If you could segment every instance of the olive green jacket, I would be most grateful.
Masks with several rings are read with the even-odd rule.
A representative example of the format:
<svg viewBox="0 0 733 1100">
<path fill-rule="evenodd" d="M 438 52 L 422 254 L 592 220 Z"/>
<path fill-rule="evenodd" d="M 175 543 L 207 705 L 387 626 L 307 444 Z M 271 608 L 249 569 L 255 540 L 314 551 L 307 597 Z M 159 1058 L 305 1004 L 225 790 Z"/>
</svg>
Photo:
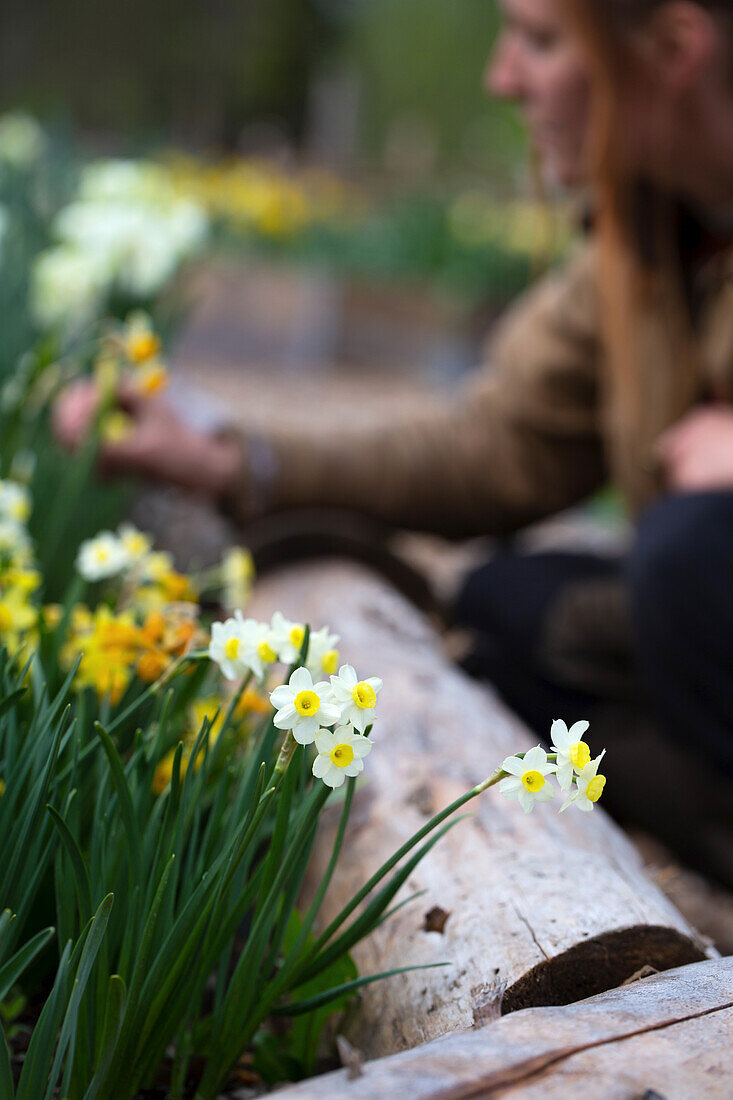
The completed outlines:
<svg viewBox="0 0 733 1100">
<path fill-rule="evenodd" d="M 657 437 L 701 397 L 711 393 L 733 400 L 733 247 L 715 256 L 696 273 L 698 365 L 685 398 L 672 407 L 664 377 L 674 369 L 669 340 L 653 319 L 641 334 L 641 418 L 634 427 L 625 420 L 605 362 L 600 330 L 594 248 L 589 244 L 562 268 L 537 284 L 504 317 L 490 343 L 487 363 L 441 409 L 418 413 L 409 424 L 359 431 L 337 429 L 317 440 L 287 431 L 244 439 L 244 463 L 240 482 L 227 503 L 240 522 L 281 509 L 316 506 L 349 509 L 391 524 L 457 537 L 507 533 L 582 500 L 610 480 L 619 487 L 635 513 L 664 488 L 653 456 Z"/>
</svg>

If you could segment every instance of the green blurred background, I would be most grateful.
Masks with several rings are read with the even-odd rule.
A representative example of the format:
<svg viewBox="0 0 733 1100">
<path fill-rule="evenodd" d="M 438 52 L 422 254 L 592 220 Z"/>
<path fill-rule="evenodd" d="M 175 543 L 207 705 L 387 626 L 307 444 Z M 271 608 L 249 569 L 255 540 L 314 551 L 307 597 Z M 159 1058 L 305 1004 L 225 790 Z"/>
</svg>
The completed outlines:
<svg viewBox="0 0 733 1100">
<path fill-rule="evenodd" d="M 498 188 L 513 185 L 523 160 L 523 137 L 513 110 L 490 101 L 481 90 L 481 74 L 496 31 L 497 13 L 493 0 L 206 0 L 129 0 L 117 5 L 93 0 L 4 0 L 0 17 L 0 104 L 3 109 L 19 106 L 47 119 L 71 121 L 100 146 L 126 152 L 168 144 L 199 150 L 271 151 L 277 145 L 316 155 L 342 168 L 358 164 L 409 175 L 426 170 L 491 173 Z"/>
</svg>

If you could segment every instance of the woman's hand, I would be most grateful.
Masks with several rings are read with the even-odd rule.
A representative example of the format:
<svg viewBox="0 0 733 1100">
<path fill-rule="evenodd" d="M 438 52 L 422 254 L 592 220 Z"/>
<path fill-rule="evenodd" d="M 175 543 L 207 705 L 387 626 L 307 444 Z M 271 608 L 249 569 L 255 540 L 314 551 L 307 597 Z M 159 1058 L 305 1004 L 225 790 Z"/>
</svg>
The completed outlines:
<svg viewBox="0 0 733 1100">
<path fill-rule="evenodd" d="M 112 474 L 130 474 L 175 484 L 188 489 L 220 497 L 234 485 L 241 465 L 241 449 L 235 441 L 210 436 L 190 427 L 162 400 L 141 397 L 130 388 L 119 393 L 118 404 L 130 417 L 132 422 L 130 434 L 120 441 L 100 445 L 100 460 L 103 471 Z M 74 383 L 57 400 L 53 412 L 53 429 L 57 440 L 68 450 L 76 450 L 91 429 L 99 406 L 99 393 L 93 382 L 85 380 Z"/>
<path fill-rule="evenodd" d="M 660 437 L 657 448 L 666 473 L 667 486 L 672 489 L 680 491 L 698 491 L 733 488 L 733 408 L 726 405 L 701 407 L 692 411 Z"/>
</svg>

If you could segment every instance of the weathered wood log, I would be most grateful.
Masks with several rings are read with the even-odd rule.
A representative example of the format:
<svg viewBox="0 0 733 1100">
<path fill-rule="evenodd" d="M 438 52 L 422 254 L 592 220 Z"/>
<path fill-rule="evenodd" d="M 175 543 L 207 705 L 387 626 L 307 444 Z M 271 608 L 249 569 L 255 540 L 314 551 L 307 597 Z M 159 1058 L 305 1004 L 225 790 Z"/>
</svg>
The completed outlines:
<svg viewBox="0 0 733 1100">
<path fill-rule="evenodd" d="M 706 946 L 644 873 L 637 852 L 603 812 L 557 814 L 557 807 L 546 803 L 529 816 L 491 789 L 470 805 L 475 814 L 448 833 L 412 875 L 401 897 L 420 891 L 426 894 L 403 908 L 354 951 L 360 973 L 370 974 L 401 966 L 449 961 L 448 967 L 398 976 L 365 988 L 347 1033 L 369 1058 L 383 1056 L 486 1021 L 502 1013 L 525 1007 L 570 1003 L 619 985 L 646 964 L 661 971 L 705 958 Z M 379 675 L 384 681 L 364 785 L 355 798 L 351 826 L 325 908 L 328 920 L 384 860 L 438 809 L 494 771 L 506 755 L 532 747 L 527 731 L 500 705 L 491 690 L 473 682 L 444 657 L 438 635 L 420 613 L 366 569 L 341 561 L 299 567 L 266 577 L 258 585 L 251 613 L 265 617 L 277 608 L 292 619 L 329 626 L 340 634 L 342 659 L 354 665 L 361 676 Z M 315 861 L 328 859 L 330 842 L 325 834 Z"/>
<path fill-rule="evenodd" d="M 729 1100 L 733 1092 L 733 958 L 698 963 L 651 977 L 563 1008 L 525 1009 L 477 1029 L 440 1038 L 421 1047 L 366 1064 L 356 1078 L 344 1069 L 286 1089 L 280 1095 L 288 1100 L 372 1100 L 401 1096 L 413 1100 L 468 1100 L 476 1097 L 514 1100 L 640 1100 L 644 1097 L 667 1100 Z"/>
</svg>

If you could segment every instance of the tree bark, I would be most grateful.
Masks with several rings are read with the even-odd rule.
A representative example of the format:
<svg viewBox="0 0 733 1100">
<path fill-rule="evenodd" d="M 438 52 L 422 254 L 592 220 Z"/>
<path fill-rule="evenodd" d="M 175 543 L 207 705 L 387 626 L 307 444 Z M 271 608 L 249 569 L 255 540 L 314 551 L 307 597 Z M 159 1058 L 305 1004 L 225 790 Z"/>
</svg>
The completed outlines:
<svg viewBox="0 0 733 1100">
<path fill-rule="evenodd" d="M 570 1006 L 523 1010 L 472 1032 L 449 1035 L 421 1047 L 365 1065 L 356 1079 L 343 1070 L 283 1090 L 283 1100 L 374 1100 L 389 1097 L 407 1097 L 411 1100 L 464 1100 L 499 1097 L 503 1100 L 614 1100 L 729 1100 L 731 1093 L 731 1056 L 733 1052 L 733 958 L 690 965 L 644 979 Z"/>
<path fill-rule="evenodd" d="M 493 788 L 468 805 L 473 815 L 457 824 L 418 867 L 397 900 L 424 890 L 355 949 L 355 960 L 362 976 L 402 966 L 449 962 L 449 966 L 397 976 L 364 988 L 345 1032 L 367 1058 L 381 1057 L 478 1024 L 523 1007 L 567 1004 L 618 986 L 645 965 L 659 971 L 702 960 L 709 949 L 645 874 L 634 847 L 603 812 L 558 814 L 558 802 L 537 806 L 529 816 Z M 401 843 L 455 797 L 495 771 L 507 755 L 532 747 L 527 730 L 502 707 L 491 690 L 470 680 L 444 657 L 439 635 L 419 612 L 365 568 L 340 561 L 289 569 L 260 580 L 250 613 L 266 619 L 275 609 L 316 629 L 326 624 L 341 635 L 341 660 L 354 665 L 360 678 L 376 675 L 384 679 L 363 786 L 358 792 L 340 863 L 322 914 L 327 921 Z M 335 806 L 315 856 L 314 879 L 318 881 L 330 853 L 330 835 L 338 810 Z M 594 744 L 592 728 L 588 735 L 594 756 L 603 746 Z"/>
</svg>

